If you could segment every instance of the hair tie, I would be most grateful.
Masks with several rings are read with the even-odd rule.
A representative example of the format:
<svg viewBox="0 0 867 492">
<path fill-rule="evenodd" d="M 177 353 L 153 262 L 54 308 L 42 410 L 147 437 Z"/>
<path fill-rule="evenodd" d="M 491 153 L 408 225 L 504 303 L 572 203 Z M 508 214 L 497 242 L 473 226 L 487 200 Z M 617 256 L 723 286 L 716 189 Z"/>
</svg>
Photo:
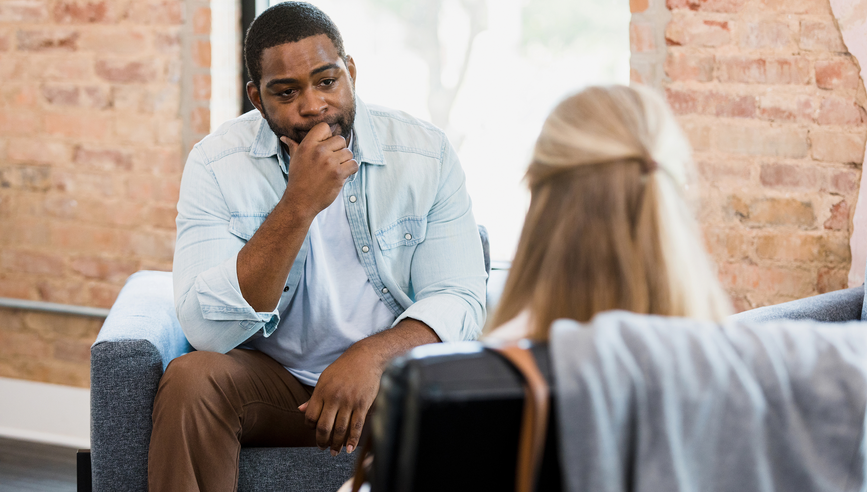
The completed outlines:
<svg viewBox="0 0 867 492">
<path fill-rule="evenodd" d="M 658 163 L 652 158 L 648 158 L 641 161 L 643 173 L 648 174 L 656 171 L 659 167 Z"/>
</svg>

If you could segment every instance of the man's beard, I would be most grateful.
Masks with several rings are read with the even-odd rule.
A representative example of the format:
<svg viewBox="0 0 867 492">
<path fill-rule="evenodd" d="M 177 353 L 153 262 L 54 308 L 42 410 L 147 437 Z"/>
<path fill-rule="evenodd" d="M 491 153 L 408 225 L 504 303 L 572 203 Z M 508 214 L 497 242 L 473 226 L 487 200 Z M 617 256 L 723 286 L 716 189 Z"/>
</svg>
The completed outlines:
<svg viewBox="0 0 867 492">
<path fill-rule="evenodd" d="M 262 114 L 273 133 L 279 138 L 285 136 L 299 144 L 311 129 L 318 124 L 324 121 L 330 126 L 333 125 L 338 125 L 338 134 L 344 137 L 348 146 L 356 111 L 354 96 L 351 105 L 339 113 L 333 113 L 317 121 L 313 121 L 302 127 L 295 127 L 291 128 L 281 126 L 271 119 L 268 114 L 263 104 L 262 110 Z"/>
</svg>

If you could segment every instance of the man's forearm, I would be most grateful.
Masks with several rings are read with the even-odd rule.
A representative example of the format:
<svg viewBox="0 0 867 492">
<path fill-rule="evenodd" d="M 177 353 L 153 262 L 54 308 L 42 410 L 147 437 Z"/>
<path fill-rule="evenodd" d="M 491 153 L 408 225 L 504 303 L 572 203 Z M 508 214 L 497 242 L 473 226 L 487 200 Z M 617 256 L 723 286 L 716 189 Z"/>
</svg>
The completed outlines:
<svg viewBox="0 0 867 492">
<path fill-rule="evenodd" d="M 237 270 L 238 280 L 242 295 L 256 312 L 269 312 L 276 308 L 290 270 L 307 234 L 312 218 L 298 212 L 285 199 L 280 201 L 259 229 L 237 255 Z"/>
<path fill-rule="evenodd" d="M 381 370 L 395 357 L 417 346 L 433 343 L 437 343 L 441 341 L 433 329 L 424 323 L 414 319 L 406 318 L 394 327 L 362 340 L 353 345 L 352 349 L 362 350 L 369 354 L 374 365 Z"/>
</svg>

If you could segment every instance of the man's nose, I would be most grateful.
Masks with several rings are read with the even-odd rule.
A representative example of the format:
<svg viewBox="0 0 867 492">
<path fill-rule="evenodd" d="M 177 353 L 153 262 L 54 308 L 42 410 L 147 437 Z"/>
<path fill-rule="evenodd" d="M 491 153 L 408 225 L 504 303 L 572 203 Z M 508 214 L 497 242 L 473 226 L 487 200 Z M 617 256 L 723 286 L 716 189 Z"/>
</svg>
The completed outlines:
<svg viewBox="0 0 867 492">
<path fill-rule="evenodd" d="M 300 94 L 299 107 L 299 111 L 302 116 L 315 116 L 327 111 L 327 105 L 324 99 L 317 94 L 316 91 L 310 90 L 305 90 Z"/>
</svg>

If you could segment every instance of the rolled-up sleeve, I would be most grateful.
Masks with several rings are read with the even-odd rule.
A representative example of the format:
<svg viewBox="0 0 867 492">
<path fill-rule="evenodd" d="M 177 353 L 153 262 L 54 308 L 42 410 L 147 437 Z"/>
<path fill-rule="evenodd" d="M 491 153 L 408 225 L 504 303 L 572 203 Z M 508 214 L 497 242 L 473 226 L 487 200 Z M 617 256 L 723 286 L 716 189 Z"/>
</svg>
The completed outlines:
<svg viewBox="0 0 867 492">
<path fill-rule="evenodd" d="M 436 332 L 443 342 L 473 340 L 479 337 L 486 318 L 485 304 L 486 278 L 483 253 L 478 228 L 472 213 L 472 204 L 466 188 L 465 176 L 454 150 L 444 138 L 442 165 L 436 198 L 427 218 L 427 227 L 425 240 L 419 244 L 412 258 L 411 271 L 412 284 L 415 291 L 415 301 L 395 321 L 395 325 L 407 317 L 423 322 Z"/>
<path fill-rule="evenodd" d="M 230 232 L 231 215 L 216 179 L 200 149 L 196 146 L 190 154 L 183 173 L 178 206 L 177 227 L 178 232 L 173 265 L 173 281 L 176 312 L 182 328 L 191 345 L 197 349 L 225 353 L 243 342 L 261 329 L 267 337 L 275 330 L 279 321 L 278 312 L 256 312 L 241 294 L 237 276 L 237 254 L 246 242 Z"/>
</svg>

